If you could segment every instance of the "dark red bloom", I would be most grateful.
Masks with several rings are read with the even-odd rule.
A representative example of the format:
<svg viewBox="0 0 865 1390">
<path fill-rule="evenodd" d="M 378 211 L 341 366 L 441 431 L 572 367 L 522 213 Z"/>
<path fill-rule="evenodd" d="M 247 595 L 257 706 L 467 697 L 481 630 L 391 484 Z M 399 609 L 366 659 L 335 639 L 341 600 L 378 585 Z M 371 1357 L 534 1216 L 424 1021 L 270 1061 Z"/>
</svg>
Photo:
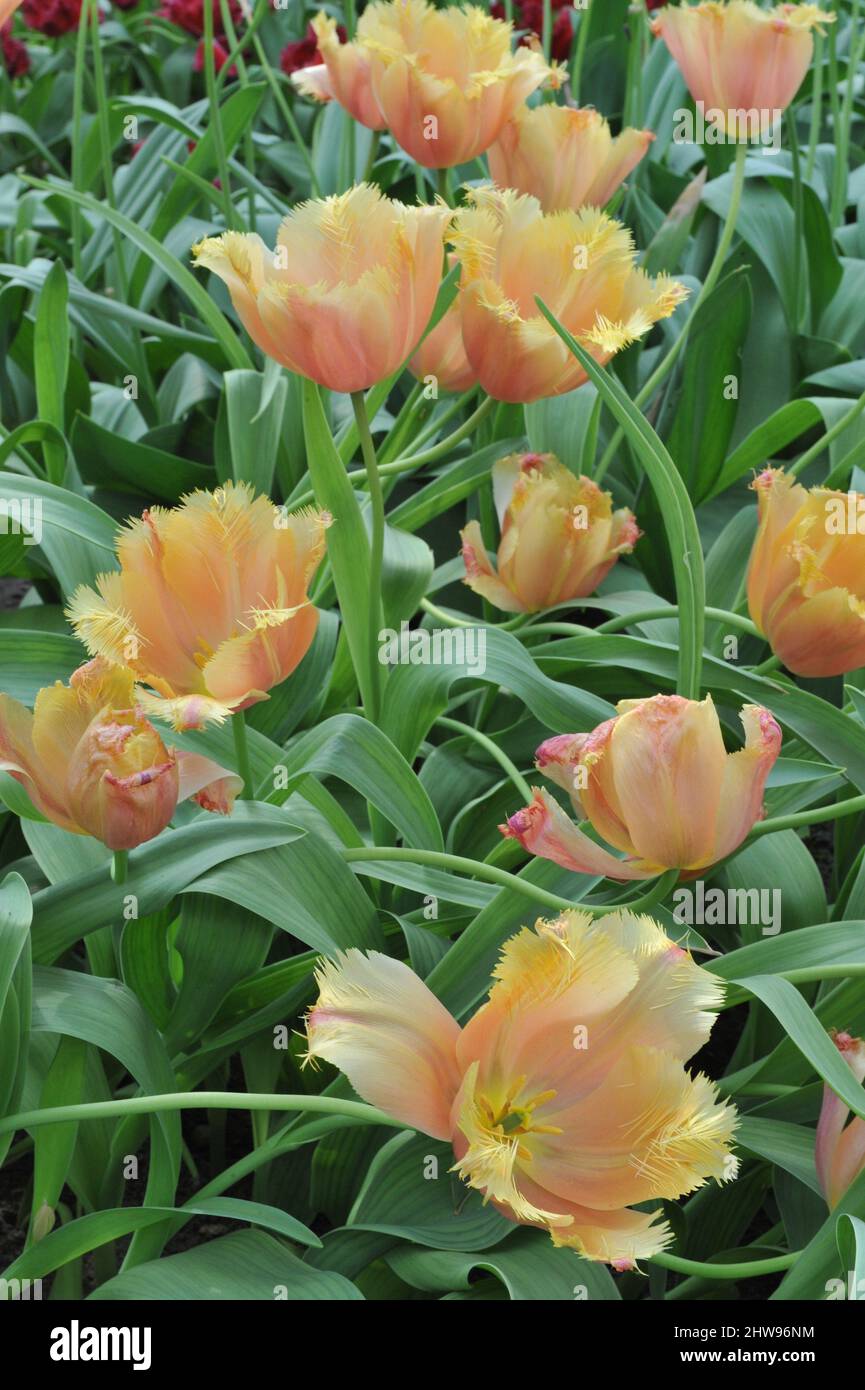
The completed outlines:
<svg viewBox="0 0 865 1390">
<path fill-rule="evenodd" d="M 196 38 L 202 37 L 204 32 L 204 0 L 163 0 L 157 14 Z M 219 0 L 211 0 L 214 17 L 214 34 L 224 40 L 223 28 Z M 238 0 L 228 0 L 232 23 L 237 26 L 241 18 L 241 11 Z"/>
<path fill-rule="evenodd" d="M 667 2 L 667 0 L 646 0 L 646 6 L 649 11 L 654 11 L 664 6 Z"/>
<path fill-rule="evenodd" d="M 213 42 L 214 66 L 216 72 L 221 71 L 229 57 L 225 36 L 215 37 Z M 204 63 L 205 47 L 203 38 L 197 46 L 193 61 L 193 71 L 200 72 L 204 70 Z M 232 66 L 228 75 L 230 77 L 236 75 L 236 66 Z"/>
<path fill-rule="evenodd" d="M 555 15 L 551 37 L 551 58 L 556 61 L 565 62 L 569 59 L 573 36 L 573 30 L 568 0 L 552 0 L 551 7 Z M 528 30 L 541 38 L 543 31 L 543 0 L 516 0 L 513 8 L 514 28 Z M 506 17 L 505 5 L 498 2 L 492 5 L 491 13 L 494 18 L 502 19 Z M 529 42 L 529 36 L 525 35 L 521 41 L 522 45 Z"/>
<path fill-rule="evenodd" d="M 124 10 L 129 10 L 135 8 L 138 4 L 140 0 L 111 0 L 114 7 Z"/>
<path fill-rule="evenodd" d="M 12 37 L 10 23 L 0 30 L 0 50 L 5 68 L 9 77 L 14 78 L 26 75 L 30 69 L 30 61 L 28 52 L 24 43 Z"/>
<path fill-rule="evenodd" d="M 283 48 L 280 59 L 281 70 L 287 75 L 306 67 L 319 64 L 323 61 L 317 45 L 317 40 L 312 25 L 310 23 L 303 39 L 289 43 Z M 337 32 L 340 42 L 347 42 L 347 32 L 344 26 L 338 25 Z"/>
<path fill-rule="evenodd" d="M 50 37 L 58 37 L 77 28 L 81 12 L 81 0 L 24 0 L 20 12 L 25 24 L 30 28 Z"/>
</svg>

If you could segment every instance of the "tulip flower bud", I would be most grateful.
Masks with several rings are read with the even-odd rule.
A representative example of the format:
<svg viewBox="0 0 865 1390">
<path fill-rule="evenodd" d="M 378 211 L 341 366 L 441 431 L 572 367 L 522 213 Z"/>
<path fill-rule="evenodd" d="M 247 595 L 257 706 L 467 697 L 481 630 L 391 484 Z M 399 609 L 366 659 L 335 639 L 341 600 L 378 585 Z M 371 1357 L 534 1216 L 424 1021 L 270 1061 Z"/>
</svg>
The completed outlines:
<svg viewBox="0 0 865 1390">
<path fill-rule="evenodd" d="M 471 523 L 461 532 L 467 585 L 505 612 L 532 612 L 592 593 L 619 557 L 632 551 L 640 533 L 633 515 L 628 509 L 613 511 L 611 496 L 586 477 L 576 477 L 551 454 L 516 454 L 497 461 L 492 470 L 494 493 L 501 529 L 497 574 L 490 564 L 477 521 Z"/>
<path fill-rule="evenodd" d="M 98 713 L 78 742 L 67 767 L 67 795 L 69 808 L 78 825 L 113 850 L 129 850 L 159 834 L 170 822 L 178 800 L 179 779 L 175 756 L 169 754 L 159 734 L 138 709 L 106 710 Z"/>
<path fill-rule="evenodd" d="M 369 55 L 358 41 L 341 42 L 336 20 L 320 11 L 310 23 L 323 63 L 301 69 L 292 74 L 292 83 L 302 95 L 323 102 L 335 100 L 357 121 L 370 129 L 380 131 L 387 126 L 372 91 Z M 364 27 L 363 15 L 359 24 Z"/>
<path fill-rule="evenodd" d="M 818 1179 L 830 1209 L 834 1209 L 852 1183 L 865 1168 L 865 1120 L 857 1116 L 848 1125 L 849 1107 L 826 1085 L 816 1133 L 815 1158 Z M 846 1032 L 832 1030 L 829 1035 L 858 1083 L 865 1081 L 865 1041 Z"/>
<path fill-rule="evenodd" d="M 786 667 L 795 674 L 810 677 L 828 677 L 849 672 L 865 664 L 865 496 L 819 488 L 808 490 L 780 471 L 768 469 L 753 484 L 758 496 L 759 528 L 751 556 L 748 577 L 748 600 L 751 617 Z"/>
</svg>

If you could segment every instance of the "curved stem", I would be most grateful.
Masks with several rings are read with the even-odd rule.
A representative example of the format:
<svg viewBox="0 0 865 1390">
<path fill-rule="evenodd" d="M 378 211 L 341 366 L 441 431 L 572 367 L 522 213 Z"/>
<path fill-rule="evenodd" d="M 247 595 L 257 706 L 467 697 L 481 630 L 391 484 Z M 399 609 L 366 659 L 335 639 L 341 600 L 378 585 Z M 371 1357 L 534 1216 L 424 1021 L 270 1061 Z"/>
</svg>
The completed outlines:
<svg viewBox="0 0 865 1390">
<path fill-rule="evenodd" d="M 865 408 L 865 392 L 854 403 L 850 409 L 808 450 L 787 469 L 788 474 L 795 477 L 800 474 L 823 453 L 826 449 L 850 424 L 855 421 Z"/>
<path fill-rule="evenodd" d="M 750 674 L 760 676 L 768 674 L 775 670 L 782 668 L 783 664 L 780 657 L 773 655 L 760 664 L 751 668 Z"/>
<path fill-rule="evenodd" d="M 364 392 L 356 391 L 351 394 L 365 468 L 365 474 L 371 502 L 372 520 L 369 584 L 370 593 L 368 643 L 372 675 L 371 708 L 366 710 L 367 717 L 374 723 L 378 722 L 381 710 L 381 667 L 377 657 L 379 634 L 382 628 L 381 605 L 381 590 L 385 525 L 384 499 L 375 450 L 369 425 Z"/>
<path fill-rule="evenodd" d="M 785 1271 L 793 1266 L 802 1252 L 797 1251 L 766 1259 L 727 1264 L 704 1263 L 687 1259 L 662 1252 L 648 1257 L 649 1262 L 677 1273 L 692 1275 L 709 1280 L 729 1280 L 751 1278 Z"/>
<path fill-rule="evenodd" d="M 199 1109 L 217 1109 L 253 1111 L 305 1111 L 333 1115 L 345 1115 L 371 1124 L 384 1125 L 399 1129 L 409 1128 L 376 1108 L 363 1103 L 323 1096 L 309 1095 L 205 1091 L 196 1091 L 137 1096 L 118 1100 L 66 1105 L 23 1112 L 0 1119 L 0 1135 L 50 1124 Z"/>
<path fill-rule="evenodd" d="M 254 792 L 253 777 L 248 742 L 245 714 L 242 710 L 231 715 L 231 720 L 238 774 L 242 779 L 244 784 L 239 795 L 243 798 L 253 798 Z"/>
<path fill-rule="evenodd" d="M 600 634 L 609 635 L 636 623 L 653 620 L 678 617 L 678 605 L 666 605 L 653 607 L 627 614 L 617 616 L 600 625 L 595 631 Z M 762 636 L 753 622 L 745 616 L 713 607 L 706 607 L 704 611 L 707 619 L 722 622 L 756 637 Z"/>
<path fill-rule="evenodd" d="M 741 143 L 736 146 L 736 153 L 730 203 L 716 252 L 688 319 L 677 339 L 634 399 L 634 403 L 638 408 L 644 406 L 672 369 L 686 345 L 691 327 L 701 306 L 712 292 L 718 280 L 732 242 L 743 190 L 748 145 Z M 622 440 L 623 431 L 617 428 L 596 470 L 594 481 L 601 482 Z"/>
<path fill-rule="evenodd" d="M 811 825 L 839 819 L 849 815 L 865 812 L 865 795 L 861 795 L 835 804 L 794 813 L 785 816 L 767 819 L 757 824 L 750 833 L 747 843 L 756 838 L 785 829 Z"/>
<path fill-rule="evenodd" d="M 436 721 L 439 725 L 471 738 L 491 756 L 500 765 L 525 801 L 531 802 L 533 794 L 530 786 L 511 760 L 493 740 L 472 726 L 451 718 L 440 716 Z"/>
</svg>

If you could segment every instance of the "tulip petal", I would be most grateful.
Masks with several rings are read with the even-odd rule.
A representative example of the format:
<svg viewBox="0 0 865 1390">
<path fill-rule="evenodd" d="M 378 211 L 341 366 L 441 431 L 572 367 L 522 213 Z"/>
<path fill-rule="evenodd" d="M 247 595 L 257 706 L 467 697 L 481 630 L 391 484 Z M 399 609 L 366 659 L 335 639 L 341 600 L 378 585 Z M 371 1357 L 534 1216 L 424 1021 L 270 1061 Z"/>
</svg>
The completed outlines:
<svg viewBox="0 0 865 1390">
<path fill-rule="evenodd" d="M 235 799 L 243 788 L 243 780 L 208 757 L 185 750 L 178 750 L 176 755 L 179 778 L 178 802 L 193 798 L 203 809 L 221 814 L 230 814 Z"/>
<path fill-rule="evenodd" d="M 753 827 L 763 817 L 763 800 L 766 780 L 779 755 L 782 739 L 781 730 L 770 711 L 761 706 L 744 706 L 740 716 L 745 732 L 745 745 L 742 749 L 727 755 L 720 795 L 712 862 L 720 861 L 739 846 Z"/>
<path fill-rule="evenodd" d="M 321 1057 L 339 1067 L 348 1077 L 357 1093 L 395 1118 L 434 1137 L 444 1139 L 450 1137 L 450 1112 L 461 1083 L 455 1059 L 459 1025 L 415 973 L 402 963 L 377 952 L 364 953 L 353 948 L 333 962 L 324 962 L 315 974 L 321 995 L 307 1018 L 310 1057 Z"/>
<path fill-rule="evenodd" d="M 509 818 L 507 825 L 498 827 L 505 838 L 515 838 L 531 853 L 554 862 L 574 872 L 626 881 L 654 877 L 660 869 L 637 862 L 619 860 L 588 837 L 570 820 L 551 796 L 541 789 L 533 788 L 533 803 Z"/>
<path fill-rule="evenodd" d="M 461 531 L 462 551 L 466 574 L 463 582 L 502 611 L 513 613 L 526 612 L 525 607 L 521 601 L 498 576 L 491 565 L 478 521 L 472 521 Z"/>
</svg>

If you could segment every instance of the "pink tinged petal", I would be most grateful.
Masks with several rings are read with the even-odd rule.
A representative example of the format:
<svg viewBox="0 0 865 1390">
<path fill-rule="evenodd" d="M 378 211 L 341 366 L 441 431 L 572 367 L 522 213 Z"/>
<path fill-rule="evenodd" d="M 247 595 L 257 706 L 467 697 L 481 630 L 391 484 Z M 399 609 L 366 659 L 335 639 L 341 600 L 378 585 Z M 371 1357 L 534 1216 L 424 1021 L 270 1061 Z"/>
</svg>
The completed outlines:
<svg viewBox="0 0 865 1390">
<path fill-rule="evenodd" d="M 176 754 L 179 779 L 179 802 L 192 798 L 204 809 L 221 814 L 230 814 L 235 799 L 243 787 L 242 779 L 204 755 L 179 749 Z"/>
<path fill-rule="evenodd" d="M 472 521 L 461 531 L 462 553 L 466 571 L 464 583 L 503 612 L 520 613 L 526 611 L 522 602 L 495 572 L 489 559 L 478 521 Z"/>
<path fill-rule="evenodd" d="M 568 793 L 575 811 L 581 818 L 585 818 L 577 775 L 580 764 L 580 757 L 590 735 L 585 733 L 556 735 L 544 741 L 538 748 L 535 755 L 535 766 L 542 775 Z"/>
<path fill-rule="evenodd" d="M 509 818 L 507 824 L 498 828 L 506 838 L 515 838 L 531 853 L 554 862 L 574 872 L 611 878 L 621 881 L 640 880 L 652 877 L 659 871 L 655 868 L 617 859 L 608 851 L 599 846 L 574 825 L 550 795 L 536 787 L 532 803 Z"/>
<path fill-rule="evenodd" d="M 715 842 L 710 862 L 717 862 L 739 846 L 753 827 L 763 816 L 763 800 L 766 780 L 779 755 L 782 739 L 781 729 L 770 711 L 762 707 L 748 705 L 742 708 L 741 718 L 745 734 L 745 745 L 741 750 L 727 755 L 722 784 L 715 833 Z"/>
<path fill-rule="evenodd" d="M 315 975 L 321 992 L 307 1019 L 310 1057 L 321 1057 L 343 1070 L 359 1096 L 401 1121 L 439 1139 L 450 1138 L 450 1111 L 461 1083 L 455 1055 L 460 1026 L 413 971 L 403 964 L 375 951 L 365 954 L 353 948 L 333 962 L 324 962 Z"/>
<path fill-rule="evenodd" d="M 818 1179 L 830 1209 L 836 1206 L 865 1163 L 865 1123 L 858 1116 L 845 1130 L 845 1125 L 850 1112 L 848 1106 L 826 1084 L 815 1139 L 815 1162 Z M 856 1079 L 861 1083 L 865 1078 L 865 1041 L 844 1032 L 831 1032 L 830 1036 Z"/>
</svg>

